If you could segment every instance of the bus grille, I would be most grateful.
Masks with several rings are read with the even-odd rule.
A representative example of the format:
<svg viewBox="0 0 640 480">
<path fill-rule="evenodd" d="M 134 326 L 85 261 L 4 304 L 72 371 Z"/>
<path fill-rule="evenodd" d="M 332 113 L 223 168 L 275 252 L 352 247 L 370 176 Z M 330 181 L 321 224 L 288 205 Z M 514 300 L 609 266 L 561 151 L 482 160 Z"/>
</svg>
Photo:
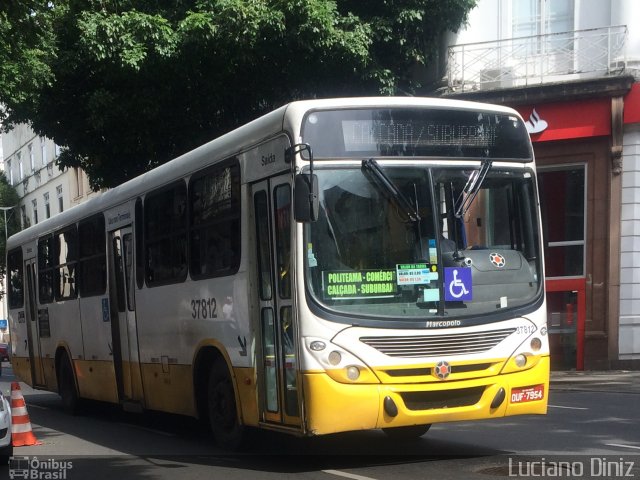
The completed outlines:
<svg viewBox="0 0 640 480">
<path fill-rule="evenodd" d="M 479 402 L 486 387 L 471 387 L 471 388 L 448 390 L 429 392 L 406 392 L 400 394 L 406 406 L 410 410 L 426 410 L 444 408 L 453 408 L 474 405 Z"/>
<path fill-rule="evenodd" d="M 507 328 L 493 331 L 436 335 L 380 337 L 360 337 L 360 341 L 388 356 L 400 357 L 450 356 L 483 353 L 494 347 L 514 332 L 516 328 Z"/>
</svg>

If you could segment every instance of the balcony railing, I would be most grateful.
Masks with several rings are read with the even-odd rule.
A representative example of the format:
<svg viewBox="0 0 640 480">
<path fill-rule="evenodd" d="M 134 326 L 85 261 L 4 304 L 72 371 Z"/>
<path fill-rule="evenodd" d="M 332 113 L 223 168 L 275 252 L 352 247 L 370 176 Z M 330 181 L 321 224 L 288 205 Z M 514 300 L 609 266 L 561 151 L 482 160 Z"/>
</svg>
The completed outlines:
<svg viewBox="0 0 640 480">
<path fill-rule="evenodd" d="M 448 92 L 460 92 L 518 87 L 530 85 L 612 75 L 624 72 L 626 66 L 625 49 L 625 42 L 627 35 L 627 27 L 623 25 L 600 28 L 515 38 L 496 41 L 454 45 L 448 48 L 447 87 Z"/>
</svg>

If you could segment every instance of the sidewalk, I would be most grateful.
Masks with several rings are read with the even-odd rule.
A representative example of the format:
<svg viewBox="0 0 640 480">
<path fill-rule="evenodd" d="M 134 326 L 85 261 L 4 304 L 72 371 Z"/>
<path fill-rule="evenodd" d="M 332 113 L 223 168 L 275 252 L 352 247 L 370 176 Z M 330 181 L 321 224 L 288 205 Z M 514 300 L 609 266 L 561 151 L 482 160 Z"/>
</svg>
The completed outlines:
<svg viewBox="0 0 640 480">
<path fill-rule="evenodd" d="M 582 372 L 574 371 L 555 371 L 551 373 L 551 384 L 550 389 L 558 391 L 593 391 L 640 394 L 640 371 L 625 371 L 615 370 L 613 371 L 586 371 Z"/>
</svg>

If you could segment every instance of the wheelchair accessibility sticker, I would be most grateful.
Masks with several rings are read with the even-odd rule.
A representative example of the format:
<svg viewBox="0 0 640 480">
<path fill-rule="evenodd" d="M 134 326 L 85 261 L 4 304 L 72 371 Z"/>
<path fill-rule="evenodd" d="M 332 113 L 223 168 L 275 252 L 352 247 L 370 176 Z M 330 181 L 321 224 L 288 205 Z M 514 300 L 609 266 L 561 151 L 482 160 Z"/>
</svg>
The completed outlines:
<svg viewBox="0 0 640 480">
<path fill-rule="evenodd" d="M 455 267 L 445 267 L 444 275 L 445 301 L 472 301 L 472 273 L 471 268 Z"/>
</svg>

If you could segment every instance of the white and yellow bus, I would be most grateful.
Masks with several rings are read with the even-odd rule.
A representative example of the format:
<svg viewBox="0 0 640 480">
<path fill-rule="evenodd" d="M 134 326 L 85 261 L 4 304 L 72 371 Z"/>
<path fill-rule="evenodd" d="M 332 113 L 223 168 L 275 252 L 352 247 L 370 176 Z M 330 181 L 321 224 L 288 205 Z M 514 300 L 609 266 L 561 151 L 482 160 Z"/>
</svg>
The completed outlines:
<svg viewBox="0 0 640 480">
<path fill-rule="evenodd" d="M 346 98 L 293 102 L 95 198 L 12 236 L 8 243 L 8 297 L 13 368 L 19 378 L 35 388 L 59 392 L 66 409 L 73 412 L 82 398 L 113 402 L 131 410 L 149 409 L 198 417 L 210 423 L 215 439 L 223 446 L 237 445 L 248 426 L 308 435 L 381 428 L 391 436 L 420 436 L 432 423 L 546 413 L 549 372 L 540 218 L 532 147 L 522 118 L 510 108 L 430 98 Z"/>
</svg>

